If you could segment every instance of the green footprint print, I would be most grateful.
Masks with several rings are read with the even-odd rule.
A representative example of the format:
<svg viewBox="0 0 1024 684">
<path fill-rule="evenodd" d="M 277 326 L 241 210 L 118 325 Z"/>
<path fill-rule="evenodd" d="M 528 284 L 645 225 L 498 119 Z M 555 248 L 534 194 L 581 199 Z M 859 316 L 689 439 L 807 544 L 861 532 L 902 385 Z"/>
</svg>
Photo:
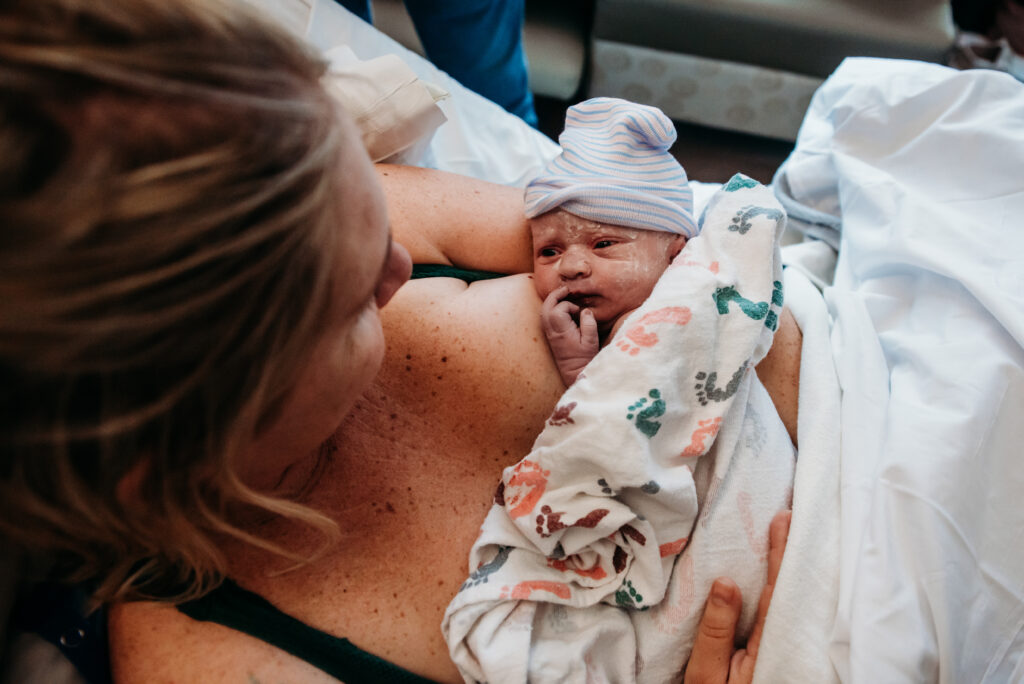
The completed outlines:
<svg viewBox="0 0 1024 684">
<path fill-rule="evenodd" d="M 481 584 L 488 582 L 490 576 L 499 570 L 507 561 L 512 550 L 512 546 L 499 546 L 499 550 L 495 558 L 481 566 L 470 574 L 469 578 L 461 585 L 459 591 Z"/>
<path fill-rule="evenodd" d="M 764 216 L 777 222 L 782 219 L 783 214 L 779 210 L 762 207 L 751 206 L 741 208 L 731 220 L 731 225 L 728 226 L 728 231 L 737 232 L 741 235 L 745 235 L 752 226 L 751 220 L 758 216 Z"/>
<path fill-rule="evenodd" d="M 729 306 L 730 302 L 735 302 L 742 312 L 754 320 L 760 320 L 764 318 L 769 311 L 769 304 L 766 302 L 753 302 L 740 295 L 734 286 L 728 286 L 716 289 L 712 296 L 717 308 L 719 314 L 724 315 L 729 313 Z"/>
<path fill-rule="evenodd" d="M 781 281 L 773 281 L 773 289 L 771 297 L 771 303 L 765 302 L 753 302 L 739 294 L 734 286 L 728 286 L 716 289 L 712 296 L 719 314 L 724 315 L 729 314 L 729 304 L 734 301 L 742 312 L 753 320 L 764 320 L 764 325 L 773 331 L 777 329 L 778 317 L 776 312 L 771 310 L 772 306 L 781 307 L 784 301 Z"/>
<path fill-rule="evenodd" d="M 783 299 L 782 284 L 778 281 L 774 281 L 771 302 L 773 306 L 781 308 L 783 304 Z M 774 332 L 777 328 L 778 324 L 778 317 L 776 312 L 772 309 L 765 318 L 765 326 Z"/>
<path fill-rule="evenodd" d="M 630 608 L 637 608 L 639 604 L 643 601 L 643 596 L 637 592 L 631 581 L 625 580 L 621 589 L 615 591 L 615 602 L 619 607 Z M 646 606 L 641 609 L 646 610 Z"/>
<path fill-rule="evenodd" d="M 665 402 L 661 399 L 659 390 L 655 388 L 648 392 L 649 398 L 653 400 L 648 406 L 648 396 L 642 397 L 628 407 L 627 419 L 634 421 L 637 428 L 650 439 L 660 430 L 661 422 L 655 420 L 665 414 L 666 407 Z"/>
<path fill-rule="evenodd" d="M 724 388 L 717 387 L 717 372 L 698 372 L 695 377 L 699 382 L 693 387 L 697 390 L 697 397 L 700 404 L 705 407 L 710 401 L 720 402 L 732 396 L 737 390 L 749 363 L 745 361 L 734 373 Z"/>
<path fill-rule="evenodd" d="M 723 188 L 724 191 L 729 192 L 734 192 L 741 189 L 756 187 L 758 182 L 742 174 L 735 174 L 727 183 Z"/>
</svg>

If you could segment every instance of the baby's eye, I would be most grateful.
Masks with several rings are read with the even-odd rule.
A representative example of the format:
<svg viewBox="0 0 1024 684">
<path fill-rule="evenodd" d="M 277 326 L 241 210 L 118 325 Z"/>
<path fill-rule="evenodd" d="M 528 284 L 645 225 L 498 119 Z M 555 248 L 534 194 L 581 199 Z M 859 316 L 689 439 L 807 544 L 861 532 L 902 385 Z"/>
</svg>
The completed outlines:
<svg viewBox="0 0 1024 684">
<path fill-rule="evenodd" d="M 596 249 L 606 248 L 612 246 L 616 244 L 614 240 L 606 239 L 597 241 L 594 245 Z"/>
<path fill-rule="evenodd" d="M 557 255 L 557 250 L 554 248 L 547 247 L 549 248 L 543 248 L 539 250 L 538 255 L 542 257 L 553 257 Z"/>
</svg>

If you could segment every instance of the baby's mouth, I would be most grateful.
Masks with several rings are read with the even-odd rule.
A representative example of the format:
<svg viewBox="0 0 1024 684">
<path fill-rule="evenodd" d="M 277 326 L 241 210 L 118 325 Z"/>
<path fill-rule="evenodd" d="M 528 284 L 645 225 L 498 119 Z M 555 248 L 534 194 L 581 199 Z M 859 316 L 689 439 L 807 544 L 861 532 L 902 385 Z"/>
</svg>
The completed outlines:
<svg viewBox="0 0 1024 684">
<path fill-rule="evenodd" d="M 563 298 L 563 299 L 583 308 L 589 307 L 596 303 L 599 295 L 591 293 L 581 292 L 571 292 Z"/>
</svg>

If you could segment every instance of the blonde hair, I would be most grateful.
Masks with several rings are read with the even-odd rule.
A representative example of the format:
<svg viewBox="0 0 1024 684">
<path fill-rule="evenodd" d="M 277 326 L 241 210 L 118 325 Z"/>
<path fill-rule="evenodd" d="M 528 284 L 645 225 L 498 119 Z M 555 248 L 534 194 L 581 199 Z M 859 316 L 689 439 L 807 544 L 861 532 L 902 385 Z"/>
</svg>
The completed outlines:
<svg viewBox="0 0 1024 684">
<path fill-rule="evenodd" d="M 325 67 L 319 58 L 288 36 L 238 8 L 210 0 L 15 0 L 0 9 L 0 267 L 0 535 L 20 548 L 57 555 L 73 579 L 92 579 L 97 599 L 192 598 L 217 584 L 226 566 L 214 538 L 226 533 L 283 554 L 283 550 L 249 535 L 229 521 L 228 508 L 241 503 L 303 520 L 329 535 L 337 532 L 330 519 L 286 498 L 261 495 L 239 481 L 234 463 L 294 386 L 318 334 L 317 323 L 328 307 L 339 230 L 335 196 L 343 139 L 338 111 L 319 83 Z M 126 505 L 116 490 L 127 478 L 137 485 L 142 511 Z"/>
</svg>

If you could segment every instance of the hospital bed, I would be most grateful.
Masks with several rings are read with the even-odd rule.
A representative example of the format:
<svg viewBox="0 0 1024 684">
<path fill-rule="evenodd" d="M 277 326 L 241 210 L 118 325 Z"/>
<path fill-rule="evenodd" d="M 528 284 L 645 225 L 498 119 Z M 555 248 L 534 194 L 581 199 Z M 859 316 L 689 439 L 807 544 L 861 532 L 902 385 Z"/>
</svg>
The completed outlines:
<svg viewBox="0 0 1024 684">
<path fill-rule="evenodd" d="M 798 135 L 795 150 L 776 176 L 773 187 L 803 240 L 785 249 L 787 301 L 804 330 L 798 465 L 789 545 L 766 628 L 757 674 L 758 682 L 1024 681 L 1024 465 L 1020 443 L 1024 440 L 1024 147 L 1024 85 L 1003 73 L 961 72 L 922 62 L 876 59 L 845 60 L 816 92 Z M 345 44 L 360 60 L 395 53 L 421 78 L 451 93 L 438 103 L 447 118 L 427 145 L 405 161 L 512 185 L 523 185 L 558 150 L 550 140 L 461 86 L 423 60 L 327 0 L 312 1 L 303 34 L 326 51 Z M 717 186 L 695 182 L 698 210 Z"/>
</svg>

